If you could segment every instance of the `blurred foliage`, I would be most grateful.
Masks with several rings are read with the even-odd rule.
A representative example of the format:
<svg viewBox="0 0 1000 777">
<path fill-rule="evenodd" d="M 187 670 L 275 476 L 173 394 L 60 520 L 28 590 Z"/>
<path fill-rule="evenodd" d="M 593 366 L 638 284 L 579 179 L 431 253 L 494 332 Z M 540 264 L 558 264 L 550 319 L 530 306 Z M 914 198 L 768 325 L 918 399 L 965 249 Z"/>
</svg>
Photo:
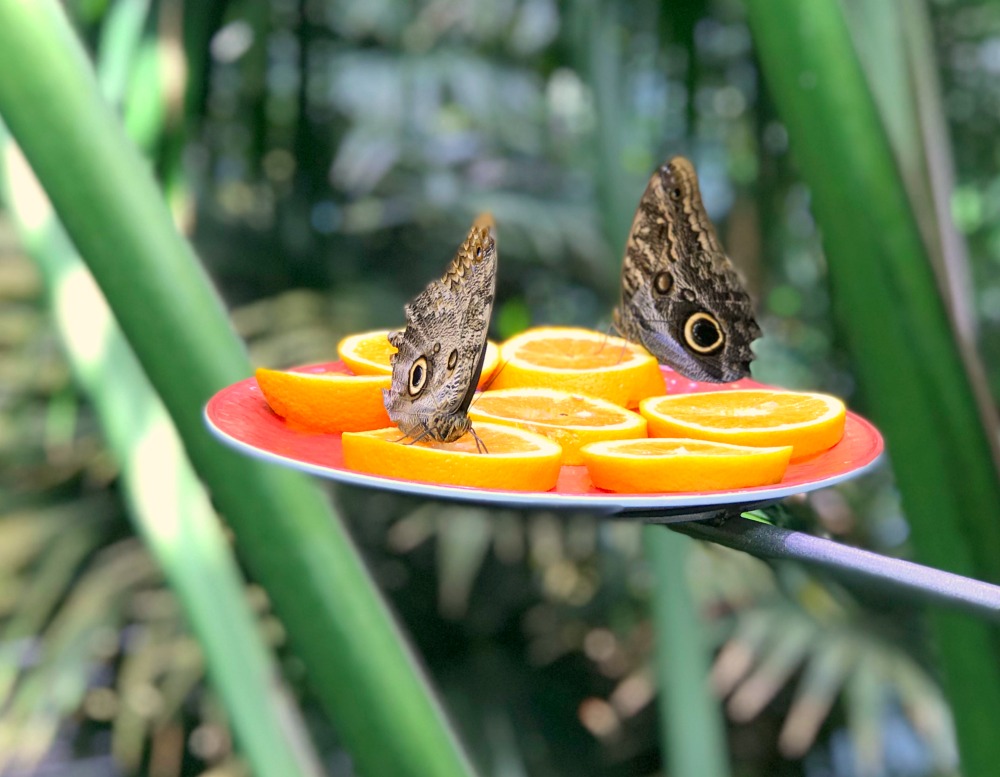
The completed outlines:
<svg viewBox="0 0 1000 777">
<path fill-rule="evenodd" d="M 401 323 L 403 302 L 441 270 L 476 210 L 495 212 L 503 257 L 493 334 L 500 339 L 534 322 L 608 326 L 620 259 L 608 197 L 637 201 L 648 172 L 670 153 L 688 153 L 698 166 L 707 207 L 760 302 L 763 330 L 753 373 L 762 381 L 839 393 L 863 413 L 847 357 L 829 316 L 825 269 L 808 197 L 786 153 L 787 135 L 761 85 L 743 10 L 735 0 L 585 4 L 576 0 L 433 0 L 429 2 L 286 0 L 186 3 L 151 3 L 159 35 L 203 87 L 184 105 L 169 91 L 150 95 L 149 112 L 173 117 L 143 141 L 258 364 L 281 366 L 329 358 L 342 334 Z M 202 681 L 199 654 L 155 568 L 130 537 L 117 500 L 115 470 L 57 352 L 39 298 L 37 279 L 0 228 L 0 704 L 0 775 L 29 758 L 99 774 L 234 774 L 224 715 Z M 639 527 L 578 516 L 476 510 L 344 488 L 335 492 L 371 565 L 445 696 L 446 705 L 483 773 L 494 775 L 650 775 L 663 773 L 655 717 L 649 572 L 641 558 Z M 920 615 L 874 597 L 863 600 L 791 565 L 771 566 L 717 547 L 703 547 L 690 558 L 690 583 L 720 645 L 712 680 L 730 715 L 727 733 L 734 773 L 744 775 L 956 774 L 954 737 Z M 937 0 L 930 4 L 958 176 L 951 212 L 969 244 L 983 354 L 995 393 L 1000 391 L 1000 183 L 995 129 L 1000 107 L 1000 6 L 982 0 Z M 906 556 L 908 529 L 887 470 L 790 504 L 781 520 L 889 554 Z M 352 774 L 351 765 L 308 695 L 301 698 L 331 774 Z M 105 14 L 126 0 L 67 1 L 84 37 L 96 47 Z M 601 144 L 611 137 L 620 175 L 609 177 Z M 207 49 L 193 50 L 194 31 L 209 30 Z M 613 76 L 612 103 L 593 83 Z"/>
<path fill-rule="evenodd" d="M 0 293 L 5 314 L 25 325 L 6 327 L 2 355 L 9 380 L 3 393 L 4 419 L 14 421 L 0 440 L 0 456 L 4 463 L 0 493 L 0 751 L 0 775 L 33 774 L 47 762 L 73 762 L 82 774 L 153 773 L 239 775 L 223 708 L 203 684 L 204 667 L 199 646 L 188 632 L 178 604 L 146 550 L 133 538 L 117 494 L 115 465 L 103 448 L 91 409 L 79 400 L 54 343 L 54 333 L 42 313 L 40 284 L 35 269 L 18 254 L 7 225 L 0 223 Z M 280 626 L 264 619 L 261 632 L 280 640 Z M 266 613 L 266 598 L 256 593 L 259 612 Z"/>
</svg>

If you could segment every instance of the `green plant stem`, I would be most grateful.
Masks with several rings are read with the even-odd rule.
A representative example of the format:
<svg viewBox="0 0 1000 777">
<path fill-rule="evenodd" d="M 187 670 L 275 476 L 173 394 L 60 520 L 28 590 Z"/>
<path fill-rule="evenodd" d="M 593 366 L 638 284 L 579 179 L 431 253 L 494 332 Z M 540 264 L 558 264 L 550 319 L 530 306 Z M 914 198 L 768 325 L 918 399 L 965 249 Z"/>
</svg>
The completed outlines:
<svg viewBox="0 0 1000 777">
<path fill-rule="evenodd" d="M 813 195 L 813 209 L 823 233 L 835 310 L 848 342 L 864 396 L 886 437 L 919 559 L 934 566 L 1000 583 L 1000 524 L 995 518 L 1000 492 L 990 450 L 922 239 L 888 140 L 860 66 L 838 0 L 749 0 L 750 22 L 767 82 L 789 131 L 793 152 Z M 953 705 L 965 775 L 991 775 L 1000 761 L 1000 742 L 992 728 L 1000 713 L 1000 672 L 995 631 L 981 623 L 949 613 L 932 613 L 947 692 Z"/>
<path fill-rule="evenodd" d="M 664 526 L 651 525 L 643 528 L 644 551 L 653 572 L 653 617 L 656 630 L 657 646 L 654 659 L 660 687 L 659 702 L 662 736 L 669 766 L 668 773 L 673 777 L 727 777 L 730 773 L 727 752 L 724 723 L 718 700 L 711 695 L 708 680 L 712 648 L 703 619 L 696 609 L 685 570 L 689 547 L 694 541 L 668 530 Z"/>
<path fill-rule="evenodd" d="M 171 422 L 118 329 L 101 294 L 58 223 L 29 168 L 5 132 L 0 132 L 3 177 L 0 184 L 25 244 L 43 272 L 58 330 L 77 379 L 98 411 L 107 442 L 121 465 L 124 492 L 137 528 L 178 595 L 204 650 L 211 678 L 225 701 L 239 745 L 260 777 L 307 777 L 321 773 L 315 756 L 304 737 L 305 725 L 287 694 L 272 658 L 261 640 L 257 621 L 247 600 L 241 576 L 207 496 L 189 464 Z"/>
<path fill-rule="evenodd" d="M 0 0 L 0 48 L 6 56 L 0 79 L 0 112 L 44 187 L 62 223 L 102 289 L 132 347 L 175 422 L 191 460 L 233 531 L 252 575 L 265 586 L 315 689 L 362 772 L 367 775 L 466 775 L 472 770 L 343 526 L 333 514 L 318 488 L 304 477 L 227 451 L 207 434 L 201 418 L 203 405 L 216 390 L 250 374 L 246 353 L 230 327 L 224 309 L 188 245 L 176 231 L 155 182 L 100 95 L 85 55 L 56 0 Z"/>
<path fill-rule="evenodd" d="M 142 39 L 141 31 L 145 25 L 151 0 L 134 0 L 129 3 L 117 3 L 109 8 L 102 32 L 96 67 L 102 92 L 112 105 L 118 106 L 125 94 L 131 70 L 134 66 Z"/>
</svg>

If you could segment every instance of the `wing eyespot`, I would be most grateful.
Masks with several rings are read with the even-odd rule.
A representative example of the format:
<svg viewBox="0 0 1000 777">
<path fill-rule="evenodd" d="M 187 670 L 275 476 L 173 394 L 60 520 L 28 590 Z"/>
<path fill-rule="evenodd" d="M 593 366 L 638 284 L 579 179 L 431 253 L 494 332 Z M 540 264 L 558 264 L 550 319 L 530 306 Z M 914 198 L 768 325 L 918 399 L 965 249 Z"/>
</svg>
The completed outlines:
<svg viewBox="0 0 1000 777">
<path fill-rule="evenodd" d="M 426 357 L 422 356 L 414 361 L 410 368 L 408 379 L 408 392 L 411 397 L 415 397 L 420 394 L 426 385 L 428 376 L 428 366 Z"/>
<path fill-rule="evenodd" d="M 448 370 L 454 370 L 457 364 L 458 358 L 458 349 L 453 349 L 450 353 L 448 359 L 447 366 Z"/>
<path fill-rule="evenodd" d="M 725 340 L 723 331 L 717 319 L 705 312 L 698 312 L 691 315 L 684 324 L 684 337 L 686 345 L 697 353 L 706 355 L 714 353 L 720 350 L 724 344 Z"/>
<path fill-rule="evenodd" d="M 669 294 L 673 287 L 673 277 L 669 272 L 663 271 L 656 274 L 653 279 L 653 288 L 656 293 L 662 296 Z"/>
</svg>

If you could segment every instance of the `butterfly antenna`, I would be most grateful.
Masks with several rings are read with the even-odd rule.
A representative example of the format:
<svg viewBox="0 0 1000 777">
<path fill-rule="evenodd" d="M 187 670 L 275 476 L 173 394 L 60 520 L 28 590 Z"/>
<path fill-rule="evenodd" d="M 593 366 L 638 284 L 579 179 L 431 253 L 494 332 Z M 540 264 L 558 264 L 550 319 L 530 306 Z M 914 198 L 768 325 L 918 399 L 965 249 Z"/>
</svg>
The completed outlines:
<svg viewBox="0 0 1000 777">
<path fill-rule="evenodd" d="M 629 344 L 627 340 L 623 339 L 619 355 L 616 364 L 620 364 L 624 358 L 626 352 L 628 348 Z"/>
<path fill-rule="evenodd" d="M 613 318 L 607 326 L 603 331 L 604 336 L 599 352 L 605 347 L 608 341 L 612 335 L 612 331 L 616 329 L 615 324 Z"/>
<path fill-rule="evenodd" d="M 481 388 L 480 391 L 486 391 L 490 389 L 503 370 L 507 365 L 509 360 L 507 361 L 503 361 L 500 365 L 491 375 Z"/>
<path fill-rule="evenodd" d="M 612 332 L 617 329 L 614 320 L 611 320 L 604 332 L 604 338 L 598 352 L 602 351 L 612 336 Z M 620 351 L 616 364 L 620 364 L 623 359 L 628 346 L 628 342 L 626 338 L 622 337 L 623 342 Z"/>
</svg>

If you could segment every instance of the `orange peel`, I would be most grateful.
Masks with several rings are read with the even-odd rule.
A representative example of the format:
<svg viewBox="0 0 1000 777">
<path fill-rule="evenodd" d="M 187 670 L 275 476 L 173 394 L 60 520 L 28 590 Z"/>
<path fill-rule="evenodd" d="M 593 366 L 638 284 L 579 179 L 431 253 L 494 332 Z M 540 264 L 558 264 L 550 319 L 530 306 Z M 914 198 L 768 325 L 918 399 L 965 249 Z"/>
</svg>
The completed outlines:
<svg viewBox="0 0 1000 777">
<path fill-rule="evenodd" d="M 270 408 L 291 426 L 306 431 L 321 433 L 354 432 L 380 428 L 391 424 L 383 403 L 382 390 L 389 388 L 391 377 L 375 375 L 363 376 L 334 373 L 317 373 L 275 370 L 259 368 L 254 375 Z"/>
<path fill-rule="evenodd" d="M 416 442 L 402 436 L 399 429 L 391 428 L 355 433 L 345 433 L 342 438 L 344 465 L 349 469 L 374 475 L 439 484 L 494 489 L 526 491 L 547 491 L 554 488 L 560 471 L 562 452 L 559 445 L 545 437 L 514 427 L 477 422 L 473 427 L 486 452 L 479 452 L 476 439 L 469 433 L 453 442 L 443 443 L 427 440 Z"/>
<path fill-rule="evenodd" d="M 501 347 L 501 364 L 488 388 L 495 389 L 532 387 L 553 389 L 592 396 L 626 407 L 634 407 L 645 397 L 665 393 L 665 384 L 656 359 L 640 346 L 622 339 L 591 330 L 567 327 L 540 327 L 527 330 L 503 343 Z"/>
<path fill-rule="evenodd" d="M 765 448 L 733 445 L 690 439 L 651 438 L 643 440 L 623 440 L 592 443 L 582 447 L 581 452 L 592 481 L 596 487 L 610 491 L 627 493 L 700 492 L 746 488 L 776 484 L 780 482 L 787 468 L 792 450 L 791 446 L 769 447 Z"/>
<path fill-rule="evenodd" d="M 846 419 L 846 409 L 841 399 L 825 394 L 764 389 L 741 389 L 646 398 L 640 404 L 640 412 L 648 420 L 650 437 L 684 437 L 743 445 L 767 447 L 789 445 L 793 447 L 792 459 L 801 459 L 823 451 L 835 445 L 843 436 Z"/>
</svg>

